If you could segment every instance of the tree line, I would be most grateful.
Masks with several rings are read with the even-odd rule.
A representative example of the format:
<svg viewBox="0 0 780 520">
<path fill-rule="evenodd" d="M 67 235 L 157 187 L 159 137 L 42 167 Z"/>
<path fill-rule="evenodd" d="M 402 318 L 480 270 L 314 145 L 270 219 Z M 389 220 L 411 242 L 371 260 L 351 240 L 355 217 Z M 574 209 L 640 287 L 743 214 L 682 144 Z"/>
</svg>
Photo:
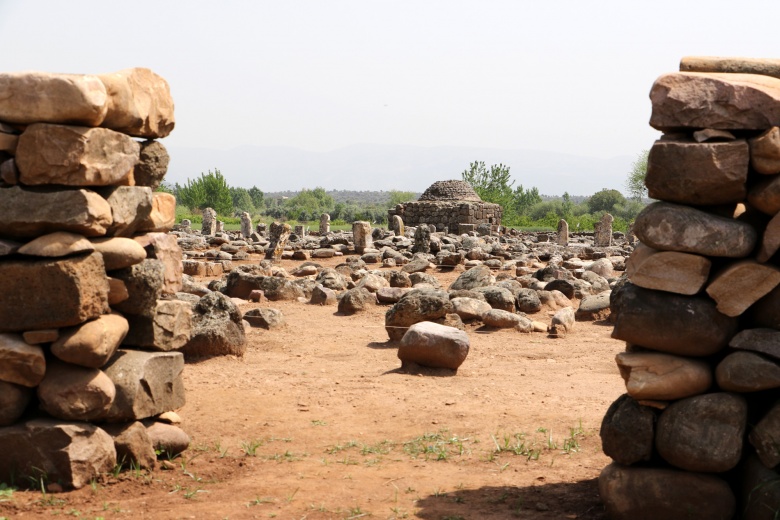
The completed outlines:
<svg viewBox="0 0 780 520">
<path fill-rule="evenodd" d="M 356 220 L 365 220 L 377 225 L 387 225 L 387 210 L 398 204 L 418 199 L 418 193 L 407 191 L 393 190 L 386 192 L 361 192 L 327 191 L 321 187 L 293 192 L 282 192 L 269 196 L 256 186 L 248 188 L 230 186 L 221 172 L 215 169 L 183 184 L 164 185 L 160 188 L 175 194 L 178 206 L 177 213 L 180 218 L 195 218 L 206 207 L 214 208 L 221 219 L 229 222 L 246 211 L 256 219 L 307 222 L 317 222 L 323 213 L 328 213 L 333 224 L 348 224 Z M 560 219 L 567 219 L 571 230 L 592 230 L 594 224 L 606 211 L 615 216 L 615 229 L 624 229 L 645 206 L 644 175 L 646 171 L 647 155 L 645 150 L 639 156 L 628 175 L 626 186 L 630 194 L 628 199 L 618 190 L 605 188 L 589 197 L 578 197 L 576 202 L 567 192 L 561 197 L 549 197 L 540 195 L 536 187 L 526 188 L 522 185 L 514 186 L 509 166 L 501 164 L 488 166 L 477 160 L 461 173 L 461 178 L 472 186 L 482 200 L 499 204 L 503 210 L 502 224 L 509 227 L 526 228 L 556 228 Z"/>
</svg>

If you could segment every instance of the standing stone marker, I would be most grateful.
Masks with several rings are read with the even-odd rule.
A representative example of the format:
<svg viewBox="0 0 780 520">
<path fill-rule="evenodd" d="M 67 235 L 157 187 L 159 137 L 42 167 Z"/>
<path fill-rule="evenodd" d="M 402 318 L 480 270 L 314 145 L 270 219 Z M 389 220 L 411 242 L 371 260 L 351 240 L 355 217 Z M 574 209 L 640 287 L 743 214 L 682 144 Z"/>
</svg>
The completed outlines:
<svg viewBox="0 0 780 520">
<path fill-rule="evenodd" d="M 425 224 L 421 224 L 416 229 L 414 236 L 414 244 L 412 248 L 412 253 L 430 253 L 431 233 L 430 228 Z"/>
<path fill-rule="evenodd" d="M 270 243 L 266 251 L 265 258 L 276 262 L 280 261 L 291 232 L 290 224 L 274 222 L 270 226 Z"/>
<path fill-rule="evenodd" d="M 322 213 L 320 217 L 319 230 L 319 235 L 323 236 L 330 232 L 330 215 L 326 213 Z"/>
<path fill-rule="evenodd" d="M 250 214 L 247 212 L 242 212 L 241 217 L 241 233 L 244 238 L 248 238 L 252 233 L 252 223 Z"/>
<path fill-rule="evenodd" d="M 356 253 L 363 254 L 366 249 L 373 247 L 373 240 L 371 234 L 371 227 L 369 222 L 363 221 L 355 221 L 353 224 L 353 240 Z"/>
<path fill-rule="evenodd" d="M 594 223 L 594 245 L 598 247 L 608 247 L 612 245 L 612 224 L 614 219 L 612 215 L 606 212 L 599 222 Z"/>
<path fill-rule="evenodd" d="M 563 219 L 561 219 L 558 224 L 557 233 L 557 245 L 567 246 L 569 242 L 569 227 L 567 221 Z"/>
<path fill-rule="evenodd" d="M 201 233 L 205 236 L 213 236 L 217 230 L 216 227 L 216 211 L 211 208 L 207 208 L 203 210 L 202 219 L 202 228 Z"/>
<path fill-rule="evenodd" d="M 402 217 L 398 215 L 394 215 L 392 219 L 392 230 L 396 236 L 404 236 L 405 230 L 404 223 Z"/>
</svg>

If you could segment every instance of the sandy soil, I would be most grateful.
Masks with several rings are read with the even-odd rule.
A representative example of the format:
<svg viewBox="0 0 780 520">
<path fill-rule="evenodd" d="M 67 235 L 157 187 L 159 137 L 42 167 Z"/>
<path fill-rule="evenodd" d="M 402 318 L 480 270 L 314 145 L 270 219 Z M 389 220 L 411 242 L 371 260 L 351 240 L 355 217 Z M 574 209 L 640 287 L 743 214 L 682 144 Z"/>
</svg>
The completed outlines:
<svg viewBox="0 0 780 520">
<path fill-rule="evenodd" d="M 610 338 L 611 326 L 603 323 L 582 323 L 564 340 L 510 330 L 486 331 L 470 325 L 471 351 L 457 374 L 433 370 L 405 374 L 383 327 L 385 305 L 354 316 L 339 316 L 336 309 L 294 302 L 242 303 L 242 312 L 257 306 L 282 309 L 287 325 L 280 331 L 250 330 L 246 356 L 216 358 L 186 365 L 187 403 L 179 412 L 192 439 L 191 449 L 152 472 L 127 470 L 117 475 L 107 475 L 81 490 L 63 493 L 0 490 L 0 518 L 32 518 L 58 516 L 81 518 L 160 518 L 401 519 L 604 519 L 597 491 L 596 477 L 609 460 L 601 451 L 598 429 L 608 405 L 625 390 L 613 359 L 624 345 Z M 446 287 L 458 273 L 434 273 Z M 549 313 L 543 311 L 533 318 L 549 322 Z M 286 261 L 282 264 L 289 272 L 298 262 Z M 322 261 L 322 265 L 335 265 L 339 259 Z"/>
</svg>

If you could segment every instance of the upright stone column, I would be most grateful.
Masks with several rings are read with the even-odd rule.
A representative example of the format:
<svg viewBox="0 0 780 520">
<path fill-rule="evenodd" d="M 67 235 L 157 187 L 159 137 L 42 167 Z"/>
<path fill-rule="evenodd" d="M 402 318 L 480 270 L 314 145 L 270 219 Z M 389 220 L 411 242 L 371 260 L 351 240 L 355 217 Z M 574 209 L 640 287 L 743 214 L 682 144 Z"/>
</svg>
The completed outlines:
<svg viewBox="0 0 780 520">
<path fill-rule="evenodd" d="M 430 253 L 431 233 L 430 229 L 427 224 L 421 224 L 415 229 L 414 242 L 412 250 L 413 253 Z"/>
<path fill-rule="evenodd" d="M 561 219 L 558 224 L 557 233 L 557 245 L 567 246 L 569 242 L 569 227 L 567 221 L 563 219 Z"/>
<path fill-rule="evenodd" d="M 612 215 L 606 212 L 600 221 L 594 224 L 594 245 L 598 247 L 608 247 L 612 245 L 612 224 L 614 219 Z"/>
<path fill-rule="evenodd" d="M 396 236 L 404 236 L 405 230 L 404 223 L 402 217 L 398 215 L 394 215 L 392 218 L 392 230 Z"/>
<path fill-rule="evenodd" d="M 355 221 L 353 224 L 353 240 L 356 253 L 363 254 L 366 249 L 373 247 L 373 240 L 371 234 L 371 227 L 369 222 L 363 221 Z"/>
<path fill-rule="evenodd" d="M 241 217 L 241 233 L 244 238 L 248 238 L 252 233 L 252 223 L 250 214 L 247 212 L 242 212 Z"/>
<path fill-rule="evenodd" d="M 212 236 L 217 232 L 216 225 L 216 217 L 217 215 L 215 210 L 211 208 L 207 208 L 203 210 L 202 219 L 202 228 L 201 233 L 205 236 Z"/>
<path fill-rule="evenodd" d="M 266 251 L 265 258 L 276 262 L 280 261 L 291 232 L 290 224 L 274 222 L 270 226 L 270 244 Z"/>
<path fill-rule="evenodd" d="M 330 215 L 326 213 L 323 213 L 320 218 L 319 227 L 319 235 L 323 236 L 330 232 Z"/>
</svg>

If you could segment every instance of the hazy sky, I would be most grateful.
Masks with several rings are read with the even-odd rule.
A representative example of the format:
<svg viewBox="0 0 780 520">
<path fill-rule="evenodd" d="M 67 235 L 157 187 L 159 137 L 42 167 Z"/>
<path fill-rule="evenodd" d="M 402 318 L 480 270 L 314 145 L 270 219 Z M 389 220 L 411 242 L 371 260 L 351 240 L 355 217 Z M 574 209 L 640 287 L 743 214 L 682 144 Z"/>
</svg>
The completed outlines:
<svg viewBox="0 0 780 520">
<path fill-rule="evenodd" d="M 598 157 L 633 155 L 650 146 L 658 134 L 647 125 L 650 112 L 648 93 L 656 76 L 676 70 L 682 55 L 780 57 L 778 30 L 780 2 L 772 1 L 582 1 L 373 1 L 369 0 L 251 1 L 162 1 L 0 0 L 0 71 L 40 70 L 97 74 L 134 66 L 149 67 L 169 81 L 176 106 L 176 127 L 166 145 L 227 149 L 241 145 L 284 146 L 323 151 L 359 143 L 539 149 Z"/>
</svg>

